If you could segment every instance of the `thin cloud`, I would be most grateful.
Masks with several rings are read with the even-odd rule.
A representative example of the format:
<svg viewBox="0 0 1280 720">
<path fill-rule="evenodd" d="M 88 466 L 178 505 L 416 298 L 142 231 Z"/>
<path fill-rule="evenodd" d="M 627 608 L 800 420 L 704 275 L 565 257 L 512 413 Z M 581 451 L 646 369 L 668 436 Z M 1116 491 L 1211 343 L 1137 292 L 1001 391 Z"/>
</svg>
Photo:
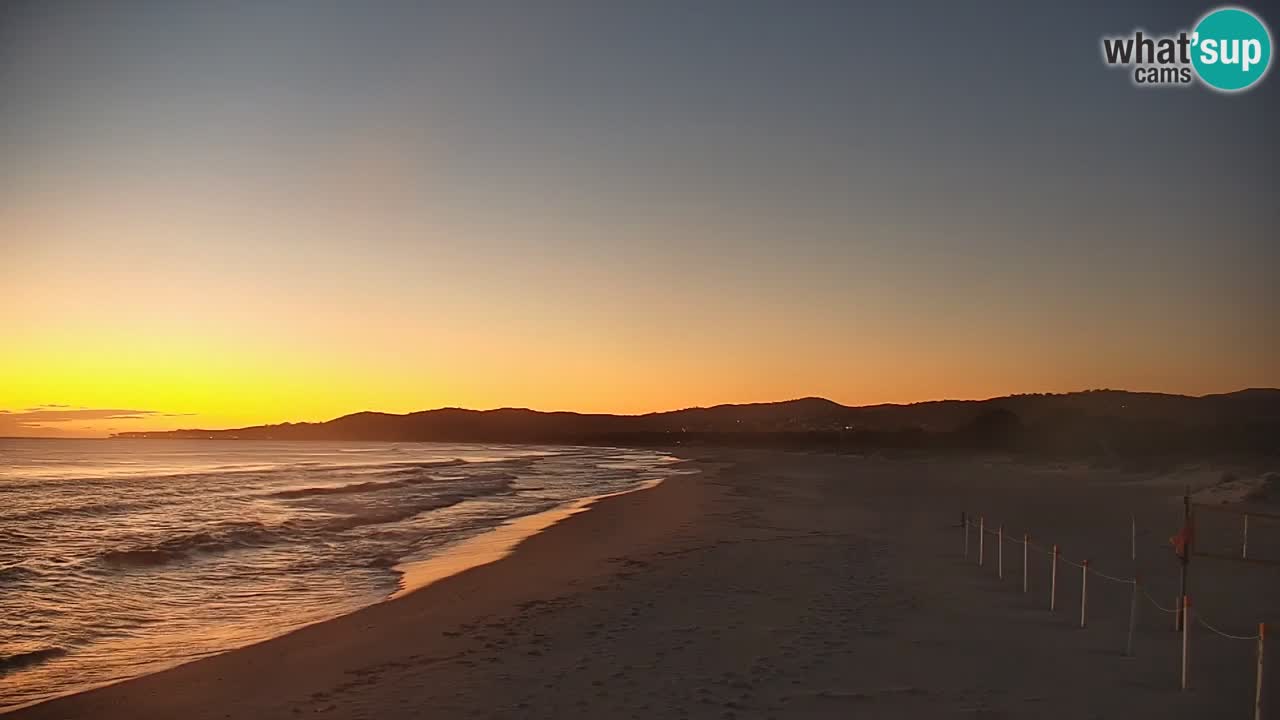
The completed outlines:
<svg viewBox="0 0 1280 720">
<path fill-rule="evenodd" d="M 93 409 L 89 408 L 67 409 L 56 409 L 43 408 L 33 410 L 29 409 L 21 412 L 9 412 L 10 417 L 20 422 L 53 423 L 92 420 L 104 420 L 120 418 L 128 418 L 132 419 L 160 415 L 160 411 L 150 410 L 122 409 Z"/>
<path fill-rule="evenodd" d="M 92 426 L 81 426 L 72 428 L 67 424 L 111 420 L 136 420 L 168 416 L 164 413 L 156 410 L 122 409 L 114 408 L 90 408 L 48 405 L 24 410 L 0 410 L 0 436 L 11 435 L 62 435 L 68 430 L 93 430 Z"/>
</svg>

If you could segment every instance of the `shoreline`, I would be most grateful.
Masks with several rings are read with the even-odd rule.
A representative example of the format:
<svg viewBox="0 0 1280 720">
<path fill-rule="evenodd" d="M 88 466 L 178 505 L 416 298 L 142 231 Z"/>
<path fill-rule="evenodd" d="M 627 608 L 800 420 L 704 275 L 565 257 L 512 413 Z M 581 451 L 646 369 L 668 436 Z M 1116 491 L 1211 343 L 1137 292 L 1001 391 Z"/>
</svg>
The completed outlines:
<svg viewBox="0 0 1280 720">
<path fill-rule="evenodd" d="M 1 710 L 0 717 L 39 717 L 49 708 L 81 705 L 80 699 L 90 700 L 97 695 L 135 684 L 146 684 L 154 679 L 242 653 L 267 651 L 269 646 L 332 624 L 355 623 L 355 618 L 392 604 L 410 602 L 416 597 L 460 576 L 483 569 L 516 556 L 525 544 L 563 525 L 567 521 L 598 509 L 602 504 L 659 489 L 674 478 L 692 478 L 704 471 L 696 469 L 689 472 L 678 472 L 640 482 L 637 486 L 623 490 L 580 498 L 541 512 L 515 518 L 473 537 L 462 541 L 440 555 L 422 560 L 396 564 L 391 568 L 400 574 L 398 589 L 380 600 L 352 611 L 299 626 L 281 634 L 256 642 L 185 660 L 139 675 Z M 676 458 L 670 469 L 698 464 L 671 451 L 664 451 Z M 68 710 L 55 710 L 55 716 L 65 717 Z"/>
<path fill-rule="evenodd" d="M 0 716 L 10 716 L 16 712 L 87 693 L 142 679 L 214 657 L 236 652 L 276 640 L 307 628 L 341 619 L 375 606 L 405 597 L 458 574 L 498 561 L 511 555 L 528 539 L 548 530 L 573 516 L 590 510 L 602 500 L 652 489 L 683 473 L 673 473 L 662 477 L 642 481 L 633 488 L 575 499 L 543 511 L 510 519 L 490 529 L 447 548 L 439 554 L 422 560 L 398 563 L 391 568 L 399 577 L 397 590 L 371 603 L 341 614 L 323 618 L 292 628 L 282 633 L 253 642 L 162 664 L 145 673 L 79 689 L 0 710 Z M 687 460 L 680 459 L 672 463 L 672 467 L 689 464 Z"/>
<path fill-rule="evenodd" d="M 422 560 L 398 563 L 390 569 L 399 574 L 398 587 L 395 591 L 369 604 L 338 615 L 318 619 L 246 645 L 235 646 L 159 665 L 146 673 L 90 686 L 0 710 L 0 717 L 28 708 L 147 677 L 208 658 L 234 652 L 283 637 L 303 629 L 343 618 L 367 608 L 404 597 L 465 571 L 495 562 L 511 555 L 526 540 L 555 526 L 574 515 L 591 510 L 599 501 L 652 489 L 681 474 L 677 473 L 640 482 L 633 488 L 575 499 L 543 511 L 510 519 L 490 529 L 446 548 L 439 554 Z M 673 466 L 688 464 L 686 460 L 678 460 Z"/>
<path fill-rule="evenodd" d="M 386 602 L 409 595 L 462 572 L 498 561 L 513 554 L 524 541 L 555 526 L 573 516 L 591 510 L 599 501 L 656 488 L 676 475 L 669 475 L 641 482 L 635 487 L 624 490 L 581 498 L 544 511 L 510 519 L 491 529 L 456 544 L 438 555 L 423 560 L 396 564 L 391 568 L 400 574 L 399 589 L 378 602 Z"/>
</svg>

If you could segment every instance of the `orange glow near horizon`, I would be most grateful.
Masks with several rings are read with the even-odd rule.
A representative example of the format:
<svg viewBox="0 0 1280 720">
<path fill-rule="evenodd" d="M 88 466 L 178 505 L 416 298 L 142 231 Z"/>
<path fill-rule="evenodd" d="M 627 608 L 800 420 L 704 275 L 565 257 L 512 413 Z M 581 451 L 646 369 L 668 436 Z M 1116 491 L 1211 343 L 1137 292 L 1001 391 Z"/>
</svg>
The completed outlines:
<svg viewBox="0 0 1280 720">
<path fill-rule="evenodd" d="M 76 255 L 96 237 L 87 227 L 24 227 L 28 250 L 17 271 L 5 270 L 0 326 L 11 341 L 0 358 L 0 408 L 12 412 L 51 404 L 155 411 L 142 418 L 46 424 L 35 433 L 102 435 L 116 431 L 189 427 L 220 428 L 291 421 L 321 421 L 362 409 L 400 413 L 445 406 L 637 413 L 734 402 L 762 402 L 814 395 L 853 405 L 1112 387 L 1203 394 L 1280 381 L 1251 348 L 1246 325 L 1219 324 L 1203 343 L 1158 308 L 1126 306 L 1128 315 L 1109 317 L 1103 304 L 1050 305 L 1031 316 L 1018 306 L 948 306 L 943 287 L 936 297 L 905 295 L 886 279 L 871 277 L 861 286 L 843 287 L 819 267 L 802 268 L 782 286 L 760 284 L 758 267 L 740 268 L 737 283 L 716 276 L 715 268 L 605 267 L 609 282 L 580 279 L 588 271 L 551 259 L 539 265 L 406 269 L 324 246 L 293 250 L 292 265 L 278 270 L 250 246 L 212 252 L 208 224 L 153 215 L 110 219 L 113 227 L 134 240 L 97 255 Z M 197 238 L 166 247 L 158 226 L 200 229 Z M 216 225 L 217 232 L 257 236 L 265 229 Z"/>
<path fill-rule="evenodd" d="M 394 249 L 342 245 L 348 225 L 325 229 L 321 220 L 292 207 L 295 222 L 217 221 L 180 204 L 162 213 L 108 203 L 74 207 L 0 206 L 0 229 L 23 240 L 4 269 L 0 324 L 8 341 L 0 361 L 0 419 L 0 434 L 102 435 L 125 430 L 221 428 L 291 421 L 321 421 L 362 409 L 400 413 L 445 406 L 638 413 L 726 403 L 774 401 L 816 395 L 847 404 L 983 398 L 1017 392 L 1060 392 L 1100 387 L 1202 394 L 1280 383 L 1267 358 L 1276 338 L 1251 332 L 1250 318 L 1200 300 L 1179 317 L 1125 289 L 1101 298 L 1041 295 L 1034 312 L 1005 296 L 1038 292 L 1025 277 L 926 268 L 904 289 L 902 268 L 866 273 L 857 265 L 791 258 L 786 276 L 771 276 L 770 258 L 741 253 L 712 259 L 669 252 L 586 262 L 578 250 L 536 245 L 551 229 L 507 228 L 505 233 L 555 255 L 486 248 L 487 227 L 458 223 L 440 228 L 421 218 L 421 237 L 449 236 L 475 252 L 403 264 Z M 141 417 L 14 426 L 16 413 L 52 405 L 151 411 Z M 306 234 L 306 244 L 225 243 L 222 237 L 294 236 Z M 372 221 L 362 233 L 392 234 L 407 219 Z M 650 228 L 652 236 L 690 233 L 678 227 Z M 112 227 L 111 244 L 98 245 L 101 227 Z M 1000 280 L 999 295 L 978 283 Z M 869 232 L 852 224 L 840 232 L 853 235 Z M 158 196 L 157 188 L 126 194 Z"/>
<path fill-rule="evenodd" d="M 640 336 L 603 338 L 598 345 L 551 337 L 543 344 L 497 336 L 471 338 L 456 352 L 442 352 L 430 342 L 387 337 L 367 328 L 332 336 L 282 338 L 271 334 L 210 338 L 201 330 L 144 333 L 122 345 L 84 329 L 90 351 L 64 338 L 33 338 L 0 361 L 0 377 L 22 379 L 0 388 L 0 408 L 13 411 L 55 404 L 89 408 L 121 408 L 158 413 L 138 418 L 43 424 L 41 431 L 0 433 L 98 436 L 128 430 L 235 427 L 278 422 L 321 421 L 362 409 L 399 413 L 448 406 L 482 409 L 509 407 L 631 414 L 729 402 L 760 402 L 816 395 L 851 404 L 989 397 L 1014 392 L 1068 391 L 1106 385 L 1134 389 L 1171 389 L 1196 394 L 1237 389 L 1243 385 L 1224 378 L 1198 386 L 1172 374 L 1153 388 L 1144 374 L 1110 373 L 1111 383 L 1091 383 L 1089 375 L 1054 377 L 1045 361 L 999 363 L 974 348 L 955 348 L 944 367 L 934 362 L 927 346 L 859 351 L 854 347 L 824 346 L 802 334 L 783 347 L 753 349 L 750 334 L 718 339 L 715 346 Z"/>
</svg>

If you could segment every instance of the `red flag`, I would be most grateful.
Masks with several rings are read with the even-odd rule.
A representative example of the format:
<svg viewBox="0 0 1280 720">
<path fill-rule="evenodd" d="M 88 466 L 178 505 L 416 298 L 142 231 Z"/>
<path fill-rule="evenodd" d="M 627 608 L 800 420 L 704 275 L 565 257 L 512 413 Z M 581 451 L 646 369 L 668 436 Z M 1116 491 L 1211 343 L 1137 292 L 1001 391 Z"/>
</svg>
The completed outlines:
<svg viewBox="0 0 1280 720">
<path fill-rule="evenodd" d="M 1189 522 L 1174 536 L 1169 539 L 1174 548 L 1175 552 L 1179 558 L 1186 559 L 1188 551 L 1193 542 L 1194 536 L 1193 526 Z"/>
</svg>

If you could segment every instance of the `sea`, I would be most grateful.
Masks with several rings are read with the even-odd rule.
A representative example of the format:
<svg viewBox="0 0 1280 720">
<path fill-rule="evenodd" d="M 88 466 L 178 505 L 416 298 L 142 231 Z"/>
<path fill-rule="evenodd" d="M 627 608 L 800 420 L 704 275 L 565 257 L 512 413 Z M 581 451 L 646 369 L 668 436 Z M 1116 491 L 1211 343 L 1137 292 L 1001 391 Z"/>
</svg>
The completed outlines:
<svg viewBox="0 0 1280 720">
<path fill-rule="evenodd" d="M 0 712 L 144 674 L 262 640 L 387 599 L 404 589 L 406 575 L 536 514 L 548 514 L 590 498 L 634 490 L 683 472 L 677 459 L 663 452 L 617 448 L 416 443 L 267 442 L 226 440 L 0 439 Z"/>
</svg>

